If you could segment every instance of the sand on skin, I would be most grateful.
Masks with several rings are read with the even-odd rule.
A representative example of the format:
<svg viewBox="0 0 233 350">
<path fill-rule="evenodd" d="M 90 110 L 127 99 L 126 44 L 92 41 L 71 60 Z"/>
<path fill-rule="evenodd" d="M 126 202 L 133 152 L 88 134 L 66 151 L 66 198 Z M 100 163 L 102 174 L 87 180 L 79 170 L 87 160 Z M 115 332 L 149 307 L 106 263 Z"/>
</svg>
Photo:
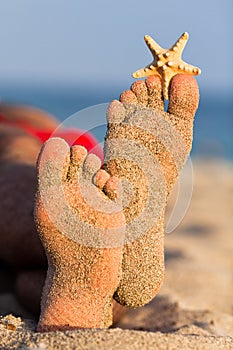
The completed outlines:
<svg viewBox="0 0 233 350">
<path fill-rule="evenodd" d="M 177 229 L 171 234 L 166 236 L 165 245 L 166 267 L 165 282 L 159 294 L 151 303 L 144 307 L 128 311 L 127 315 L 118 324 L 118 329 L 74 331 L 39 334 L 34 332 L 35 322 L 31 325 L 14 331 L 6 330 L 5 326 L 1 326 L 0 337 L 1 349 L 19 349 L 36 348 L 40 345 L 43 350 L 43 343 L 46 349 L 95 349 L 97 345 L 99 349 L 141 349 L 233 349 L 233 318 L 231 313 L 232 301 L 232 257 L 232 201 L 231 197 L 232 189 L 232 164 L 222 161 L 193 161 L 194 171 L 194 188 L 191 205 L 184 219 Z M 28 319 L 30 315 L 19 306 L 12 289 L 14 275 L 9 275 L 3 267 L 0 276 L 1 281 L 0 300 L 0 315 L 12 313 L 16 316 L 21 315 Z"/>
</svg>

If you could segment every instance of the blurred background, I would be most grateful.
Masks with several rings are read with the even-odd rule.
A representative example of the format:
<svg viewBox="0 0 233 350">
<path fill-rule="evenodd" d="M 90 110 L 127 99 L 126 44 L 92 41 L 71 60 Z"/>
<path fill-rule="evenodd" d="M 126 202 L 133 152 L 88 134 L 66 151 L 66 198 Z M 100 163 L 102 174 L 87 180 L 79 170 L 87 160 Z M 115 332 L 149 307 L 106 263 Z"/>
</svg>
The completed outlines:
<svg viewBox="0 0 233 350">
<path fill-rule="evenodd" d="M 123 90 L 128 88 L 134 80 L 131 73 L 149 63 L 152 59 L 151 55 L 143 40 L 144 34 L 149 34 L 164 48 L 170 47 L 185 30 L 191 35 L 183 54 L 184 61 L 202 68 L 202 75 L 197 78 L 200 88 L 201 96 L 200 107 L 196 116 L 194 145 L 192 155 L 196 155 L 232 159 L 233 155 L 232 120 L 233 101 L 232 30 L 233 2 L 229 0 L 203 0 L 188 1 L 184 0 L 160 2 L 152 0 L 144 2 L 129 0 L 120 0 L 113 2 L 106 0 L 100 0 L 95 2 L 70 0 L 24 0 L 18 1 L 0 0 L 0 40 L 1 44 L 0 57 L 0 98 L 6 102 L 13 102 L 32 105 L 46 110 L 63 120 L 80 109 L 117 98 Z"/>
</svg>

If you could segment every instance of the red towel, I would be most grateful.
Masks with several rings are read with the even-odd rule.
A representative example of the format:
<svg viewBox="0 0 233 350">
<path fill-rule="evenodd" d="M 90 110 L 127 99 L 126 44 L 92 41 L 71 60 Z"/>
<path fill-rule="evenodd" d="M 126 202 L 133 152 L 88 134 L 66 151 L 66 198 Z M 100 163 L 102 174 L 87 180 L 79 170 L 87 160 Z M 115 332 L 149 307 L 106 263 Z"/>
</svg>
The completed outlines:
<svg viewBox="0 0 233 350">
<path fill-rule="evenodd" d="M 102 148 L 99 144 L 98 140 L 90 133 L 86 131 L 77 129 L 67 129 L 59 131 L 54 134 L 54 130 L 50 130 L 40 129 L 34 127 L 28 123 L 20 120 L 14 121 L 9 120 L 1 114 L 0 116 L 0 122 L 11 126 L 15 126 L 21 128 L 29 134 L 40 139 L 43 143 L 44 142 L 51 137 L 59 137 L 64 139 L 70 146 L 75 145 L 79 145 L 83 146 L 90 152 L 96 154 L 103 162 L 103 152 Z"/>
</svg>

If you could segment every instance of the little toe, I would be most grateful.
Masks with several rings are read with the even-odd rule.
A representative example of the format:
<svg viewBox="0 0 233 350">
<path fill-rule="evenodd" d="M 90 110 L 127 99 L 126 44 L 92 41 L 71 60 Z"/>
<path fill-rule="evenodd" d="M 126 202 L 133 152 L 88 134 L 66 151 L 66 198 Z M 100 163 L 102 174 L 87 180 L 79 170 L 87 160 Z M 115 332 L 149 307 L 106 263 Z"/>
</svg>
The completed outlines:
<svg viewBox="0 0 233 350">
<path fill-rule="evenodd" d="M 147 106 L 148 102 L 148 92 L 146 84 L 143 80 L 138 80 L 131 85 L 131 89 L 133 93 L 134 93 L 137 98 L 138 103 L 143 105 L 146 106 Z"/>
<path fill-rule="evenodd" d="M 116 100 L 113 100 L 109 105 L 106 116 L 107 117 L 107 121 L 109 124 L 116 123 L 120 123 L 125 119 L 126 111 L 124 105 L 120 102 Z"/>
<path fill-rule="evenodd" d="M 110 199 L 114 200 L 118 198 L 119 198 L 120 194 L 120 181 L 118 177 L 114 176 L 112 176 L 106 183 L 103 189 L 106 194 Z"/>
<path fill-rule="evenodd" d="M 106 183 L 110 178 L 110 176 L 105 170 L 101 169 L 100 170 L 99 169 L 95 175 L 94 174 L 93 182 L 96 186 L 102 190 Z"/>
<path fill-rule="evenodd" d="M 94 154 L 88 154 L 85 160 L 84 159 L 83 168 L 83 175 L 85 179 L 92 181 L 94 174 L 100 169 L 101 165 L 101 160 Z"/>
<path fill-rule="evenodd" d="M 38 157 L 37 163 L 39 182 L 43 180 L 43 184 L 49 186 L 54 185 L 61 182 L 62 180 L 66 179 L 69 166 L 70 150 L 69 146 L 64 139 L 58 138 L 51 138 L 46 141 L 42 147 Z"/>
<path fill-rule="evenodd" d="M 148 90 L 148 107 L 150 107 L 159 110 L 164 110 L 164 102 L 162 94 L 162 82 L 159 76 L 154 75 L 148 77 L 145 82 Z"/>
<path fill-rule="evenodd" d="M 83 162 L 87 155 L 87 151 L 85 147 L 78 145 L 76 145 L 71 148 L 70 159 L 70 164 L 68 174 L 68 179 L 71 181 L 77 181 L 78 177 L 79 170 Z"/>
<path fill-rule="evenodd" d="M 199 99 L 199 90 L 195 78 L 191 75 L 180 74 L 173 77 L 171 81 L 169 92 L 169 101 L 168 112 L 184 120 L 188 119 L 192 120 L 196 111 L 198 107 Z"/>
<path fill-rule="evenodd" d="M 125 104 L 137 104 L 138 102 L 136 95 L 131 90 L 127 90 L 123 92 L 120 96 L 120 102 L 124 103 Z"/>
</svg>

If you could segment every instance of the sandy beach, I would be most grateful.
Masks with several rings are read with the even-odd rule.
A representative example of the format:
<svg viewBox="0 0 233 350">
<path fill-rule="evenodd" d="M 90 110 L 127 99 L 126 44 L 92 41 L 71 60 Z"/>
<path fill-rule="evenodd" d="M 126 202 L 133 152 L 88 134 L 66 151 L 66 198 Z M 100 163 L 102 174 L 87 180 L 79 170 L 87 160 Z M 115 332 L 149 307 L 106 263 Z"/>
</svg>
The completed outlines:
<svg viewBox="0 0 233 350">
<path fill-rule="evenodd" d="M 233 266 L 232 255 L 232 231 L 233 221 L 232 217 L 233 167 L 232 163 L 221 160 L 194 159 L 193 163 L 194 179 L 194 187 L 190 206 L 182 222 L 172 233 L 166 234 L 165 247 L 166 270 L 164 283 L 157 297 L 149 304 L 141 308 L 129 310 L 116 327 L 106 330 L 81 330 L 61 332 L 52 332 L 45 334 L 35 333 L 36 321 L 29 312 L 22 308 L 14 293 L 15 273 L 2 264 L 0 268 L 0 315 L 5 316 L 0 319 L 0 349 L 132 349 L 233 349 L 232 282 L 232 270 Z"/>
</svg>

